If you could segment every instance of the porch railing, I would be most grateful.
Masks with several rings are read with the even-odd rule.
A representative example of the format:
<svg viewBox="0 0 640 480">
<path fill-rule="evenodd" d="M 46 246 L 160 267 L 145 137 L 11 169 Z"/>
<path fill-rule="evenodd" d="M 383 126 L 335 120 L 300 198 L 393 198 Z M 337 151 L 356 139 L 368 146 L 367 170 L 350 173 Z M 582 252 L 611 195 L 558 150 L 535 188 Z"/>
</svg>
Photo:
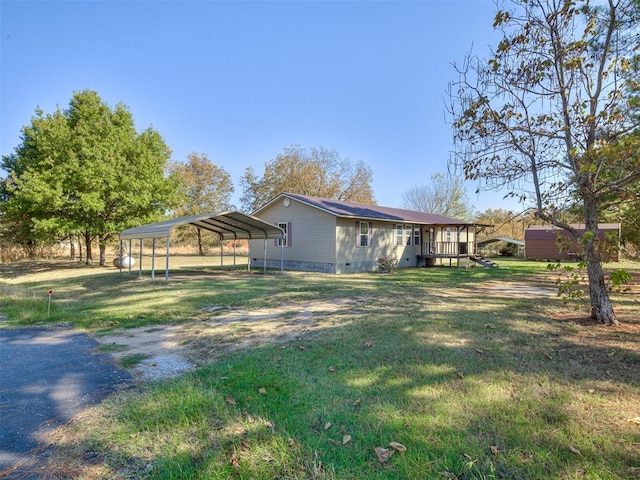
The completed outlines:
<svg viewBox="0 0 640 480">
<path fill-rule="evenodd" d="M 474 252 L 474 242 L 433 242 L 424 242 L 423 247 L 422 254 L 427 256 L 431 255 L 436 256 L 453 256 L 473 254 Z"/>
</svg>

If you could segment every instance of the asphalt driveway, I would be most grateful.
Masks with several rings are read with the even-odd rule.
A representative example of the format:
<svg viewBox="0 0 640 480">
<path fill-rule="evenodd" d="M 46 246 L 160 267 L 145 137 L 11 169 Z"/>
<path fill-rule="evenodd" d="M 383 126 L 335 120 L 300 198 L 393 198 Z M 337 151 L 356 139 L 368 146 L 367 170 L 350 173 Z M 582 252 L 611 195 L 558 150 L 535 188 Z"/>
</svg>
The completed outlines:
<svg viewBox="0 0 640 480">
<path fill-rule="evenodd" d="M 131 379 L 130 374 L 115 367 L 110 356 L 95 353 L 96 341 L 87 335 L 66 329 L 51 330 L 47 329 L 28 328 L 12 330 L 0 329 L 0 477 L 18 475 L 29 478 L 28 472 L 38 463 L 29 452 L 39 445 L 39 440 L 42 435 L 65 423 L 82 410 L 128 384 Z"/>
</svg>

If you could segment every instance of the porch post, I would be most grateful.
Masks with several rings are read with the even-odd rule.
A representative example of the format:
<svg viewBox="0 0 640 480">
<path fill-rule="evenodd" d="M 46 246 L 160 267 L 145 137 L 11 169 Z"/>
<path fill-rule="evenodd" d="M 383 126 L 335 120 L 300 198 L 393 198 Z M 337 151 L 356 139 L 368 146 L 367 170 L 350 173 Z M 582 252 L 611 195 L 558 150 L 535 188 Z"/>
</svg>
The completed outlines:
<svg viewBox="0 0 640 480">
<path fill-rule="evenodd" d="M 151 272 L 151 277 L 153 281 L 155 278 L 155 241 L 156 241 L 155 237 L 153 237 L 152 242 L 152 253 Z"/>
<path fill-rule="evenodd" d="M 264 248 L 263 267 L 263 273 L 266 273 L 267 263 L 267 239 L 265 236 L 264 244 Z"/>
<path fill-rule="evenodd" d="M 169 277 L 169 258 L 170 242 L 170 238 L 168 235 L 166 238 L 166 255 L 165 276 L 165 281 L 168 281 Z"/>
<path fill-rule="evenodd" d="M 142 275 L 142 265 L 143 255 L 142 251 L 143 247 L 143 240 L 144 239 L 140 238 L 139 253 L 139 277 L 143 276 Z"/>
<path fill-rule="evenodd" d="M 132 264 L 131 266 L 132 260 L 132 254 L 131 256 L 132 250 L 132 239 L 129 239 L 128 246 L 128 255 L 129 259 L 128 264 L 129 262 L 128 269 L 128 274 L 131 275 L 131 270 Z"/>
</svg>

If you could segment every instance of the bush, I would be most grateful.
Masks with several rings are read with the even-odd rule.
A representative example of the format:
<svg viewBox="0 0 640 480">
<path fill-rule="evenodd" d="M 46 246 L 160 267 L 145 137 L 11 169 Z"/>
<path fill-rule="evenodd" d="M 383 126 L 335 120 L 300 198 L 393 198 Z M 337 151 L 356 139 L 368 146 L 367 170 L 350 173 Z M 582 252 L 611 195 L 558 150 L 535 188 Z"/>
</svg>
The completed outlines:
<svg viewBox="0 0 640 480">
<path fill-rule="evenodd" d="M 388 272 L 390 273 L 394 271 L 396 267 L 398 262 L 398 258 L 394 255 L 392 256 L 382 256 L 377 259 L 378 269 L 383 272 Z"/>
</svg>

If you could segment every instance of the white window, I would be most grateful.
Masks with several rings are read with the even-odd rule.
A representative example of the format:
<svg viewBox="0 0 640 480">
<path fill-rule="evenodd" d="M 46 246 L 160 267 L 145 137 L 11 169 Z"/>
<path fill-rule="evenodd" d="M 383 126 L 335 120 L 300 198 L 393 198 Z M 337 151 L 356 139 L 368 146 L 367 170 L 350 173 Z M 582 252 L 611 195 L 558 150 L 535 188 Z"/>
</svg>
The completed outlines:
<svg viewBox="0 0 640 480">
<path fill-rule="evenodd" d="M 405 245 L 407 246 L 411 246 L 412 244 L 412 226 L 410 225 L 406 225 L 404 226 L 405 236 Z"/>
<path fill-rule="evenodd" d="M 414 242 L 413 242 L 415 246 L 420 246 L 421 243 L 420 226 L 414 226 L 413 229 Z"/>
<path fill-rule="evenodd" d="M 401 246 L 404 244 L 403 239 L 403 225 L 395 225 L 395 246 Z"/>
<path fill-rule="evenodd" d="M 277 226 L 283 230 L 284 232 L 284 238 L 281 238 L 277 240 L 277 246 L 281 246 L 286 247 L 288 246 L 288 223 L 286 222 L 278 222 Z"/>
<path fill-rule="evenodd" d="M 357 222 L 358 233 L 358 242 L 359 240 L 358 247 L 367 247 L 370 245 L 371 225 L 369 222 Z"/>
</svg>

